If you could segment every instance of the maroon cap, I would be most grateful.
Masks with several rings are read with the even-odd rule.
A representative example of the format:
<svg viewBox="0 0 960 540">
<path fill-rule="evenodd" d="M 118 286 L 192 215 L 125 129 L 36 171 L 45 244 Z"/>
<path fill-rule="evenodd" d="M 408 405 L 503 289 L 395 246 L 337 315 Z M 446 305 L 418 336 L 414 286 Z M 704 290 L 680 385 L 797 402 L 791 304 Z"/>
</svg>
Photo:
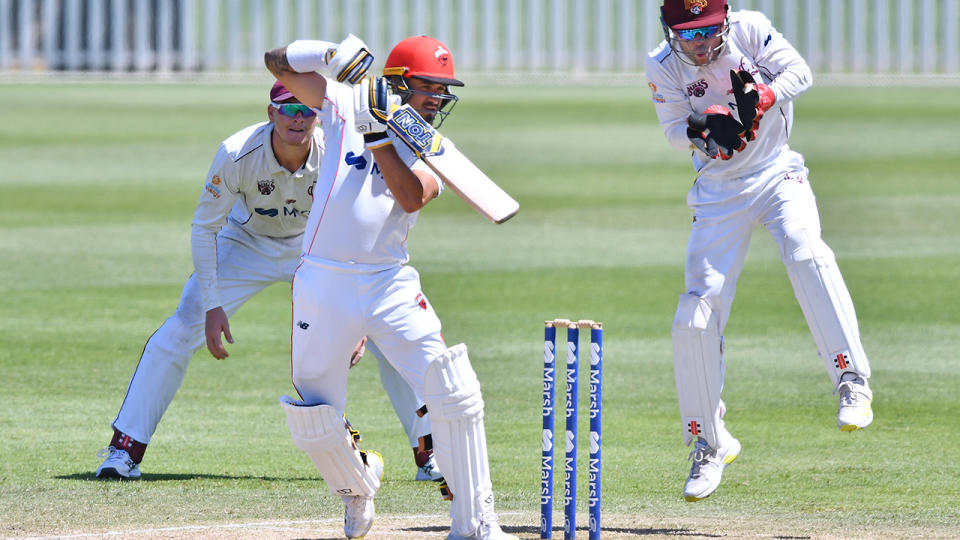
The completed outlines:
<svg viewBox="0 0 960 540">
<path fill-rule="evenodd" d="M 274 84 L 270 92 L 270 98 L 272 102 L 277 103 L 287 100 L 292 98 L 295 99 L 294 95 L 288 90 L 278 81 L 274 83 Z"/>
<path fill-rule="evenodd" d="M 661 12 L 664 23 L 672 29 L 679 30 L 709 26 L 720 24 L 724 21 L 727 13 L 727 0 L 664 0 Z"/>
</svg>

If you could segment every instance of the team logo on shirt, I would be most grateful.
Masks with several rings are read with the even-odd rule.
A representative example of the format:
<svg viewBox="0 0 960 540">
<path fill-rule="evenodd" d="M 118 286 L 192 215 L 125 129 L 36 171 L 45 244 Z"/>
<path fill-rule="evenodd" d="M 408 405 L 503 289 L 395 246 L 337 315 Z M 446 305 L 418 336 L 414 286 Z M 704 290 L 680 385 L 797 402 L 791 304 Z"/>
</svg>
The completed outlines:
<svg viewBox="0 0 960 540">
<path fill-rule="evenodd" d="M 705 95 L 706 90 L 709 86 L 705 79 L 701 79 L 689 85 L 687 85 L 686 90 L 688 96 L 701 97 Z"/>
<path fill-rule="evenodd" d="M 415 299 L 415 303 L 423 310 L 427 310 L 428 307 L 427 302 L 423 294 L 422 293 L 418 293 Z"/>
<path fill-rule="evenodd" d="M 695 15 L 701 15 L 702 10 L 706 8 L 708 3 L 707 0 L 684 0 L 684 9 Z"/>
<path fill-rule="evenodd" d="M 259 180 L 258 183 L 258 188 L 259 192 L 263 195 L 269 195 L 275 190 L 276 186 L 273 180 Z"/>
<path fill-rule="evenodd" d="M 212 178 L 211 183 L 215 185 L 219 185 L 221 182 L 220 176 L 216 175 Z"/>
</svg>

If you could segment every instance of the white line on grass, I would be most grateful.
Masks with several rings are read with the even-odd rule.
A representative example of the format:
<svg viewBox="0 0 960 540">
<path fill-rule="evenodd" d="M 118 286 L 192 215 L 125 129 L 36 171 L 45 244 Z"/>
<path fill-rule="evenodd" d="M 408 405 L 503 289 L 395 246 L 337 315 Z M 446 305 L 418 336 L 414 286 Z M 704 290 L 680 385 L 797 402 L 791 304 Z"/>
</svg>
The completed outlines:
<svg viewBox="0 0 960 540">
<path fill-rule="evenodd" d="M 19 537 L 15 540 L 55 540 L 134 535 L 144 535 L 192 531 L 206 531 L 240 529 L 268 529 L 276 531 L 288 530 L 294 532 L 303 530 L 293 526 L 319 526 L 337 524 L 332 529 L 322 528 L 315 532 L 328 532 L 339 533 L 343 518 L 332 518 L 320 520 L 278 521 L 242 523 L 232 523 L 208 525 L 190 525 L 170 527 L 108 531 L 102 532 L 30 537 Z M 448 514 L 425 514 L 421 515 L 382 516 L 395 520 L 408 520 L 418 521 L 426 519 L 446 519 Z M 409 532 L 401 531 L 377 531 L 377 536 L 409 536 Z M 435 533 L 423 532 L 424 535 L 441 537 L 446 535 L 445 531 Z M 522 515 L 522 512 L 499 512 L 500 516 Z"/>
</svg>

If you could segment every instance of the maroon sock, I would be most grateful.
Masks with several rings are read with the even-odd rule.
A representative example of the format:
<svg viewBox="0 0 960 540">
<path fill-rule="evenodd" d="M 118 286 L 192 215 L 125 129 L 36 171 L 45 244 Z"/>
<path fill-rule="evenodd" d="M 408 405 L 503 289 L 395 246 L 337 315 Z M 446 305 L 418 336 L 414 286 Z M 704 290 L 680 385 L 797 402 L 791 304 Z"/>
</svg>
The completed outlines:
<svg viewBox="0 0 960 540">
<path fill-rule="evenodd" d="M 126 450 L 134 463 L 138 464 L 142 461 L 147 445 L 136 440 L 114 428 L 114 434 L 109 445 L 119 449 Z"/>
</svg>

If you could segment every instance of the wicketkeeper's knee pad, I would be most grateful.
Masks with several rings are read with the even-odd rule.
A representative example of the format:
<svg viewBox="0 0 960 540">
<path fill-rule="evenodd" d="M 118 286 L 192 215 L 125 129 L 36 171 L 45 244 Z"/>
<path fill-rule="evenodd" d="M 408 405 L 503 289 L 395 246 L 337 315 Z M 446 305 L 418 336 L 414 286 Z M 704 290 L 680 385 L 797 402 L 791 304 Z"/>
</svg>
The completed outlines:
<svg viewBox="0 0 960 540">
<path fill-rule="evenodd" d="M 713 448 L 717 448 L 726 434 L 722 419 L 722 407 L 721 394 L 724 376 L 723 344 L 719 319 L 705 300 L 696 295 L 687 293 L 680 296 L 672 330 L 674 352 L 675 380 L 683 427 L 684 444 L 689 444 L 697 437 L 703 437 Z"/>
<path fill-rule="evenodd" d="M 448 485 L 453 498 L 451 505 L 452 529 L 462 536 L 473 536 L 482 518 L 493 513 L 493 495 L 490 477 L 483 419 L 483 402 L 478 379 L 468 359 L 466 346 L 461 344 L 451 348 L 431 362 L 425 374 L 424 387 L 424 399 L 431 418 L 434 455 Z"/>
<path fill-rule="evenodd" d="M 351 430 L 344 417 L 331 406 L 322 404 L 308 405 L 284 395 L 279 401 L 286 414 L 287 424 L 295 444 L 310 457 L 318 471 L 329 487 L 331 494 L 339 496 L 374 496 L 380 485 L 380 474 L 376 473 L 367 466 L 357 447 Z"/>
<path fill-rule="evenodd" d="M 870 366 L 860 340 L 858 325 L 852 301 L 836 262 L 834 254 L 815 231 L 800 230 L 789 233 L 782 243 L 782 258 L 797 299 L 834 386 L 838 385 L 843 372 L 852 372 L 867 379 L 870 375 Z"/>
</svg>

